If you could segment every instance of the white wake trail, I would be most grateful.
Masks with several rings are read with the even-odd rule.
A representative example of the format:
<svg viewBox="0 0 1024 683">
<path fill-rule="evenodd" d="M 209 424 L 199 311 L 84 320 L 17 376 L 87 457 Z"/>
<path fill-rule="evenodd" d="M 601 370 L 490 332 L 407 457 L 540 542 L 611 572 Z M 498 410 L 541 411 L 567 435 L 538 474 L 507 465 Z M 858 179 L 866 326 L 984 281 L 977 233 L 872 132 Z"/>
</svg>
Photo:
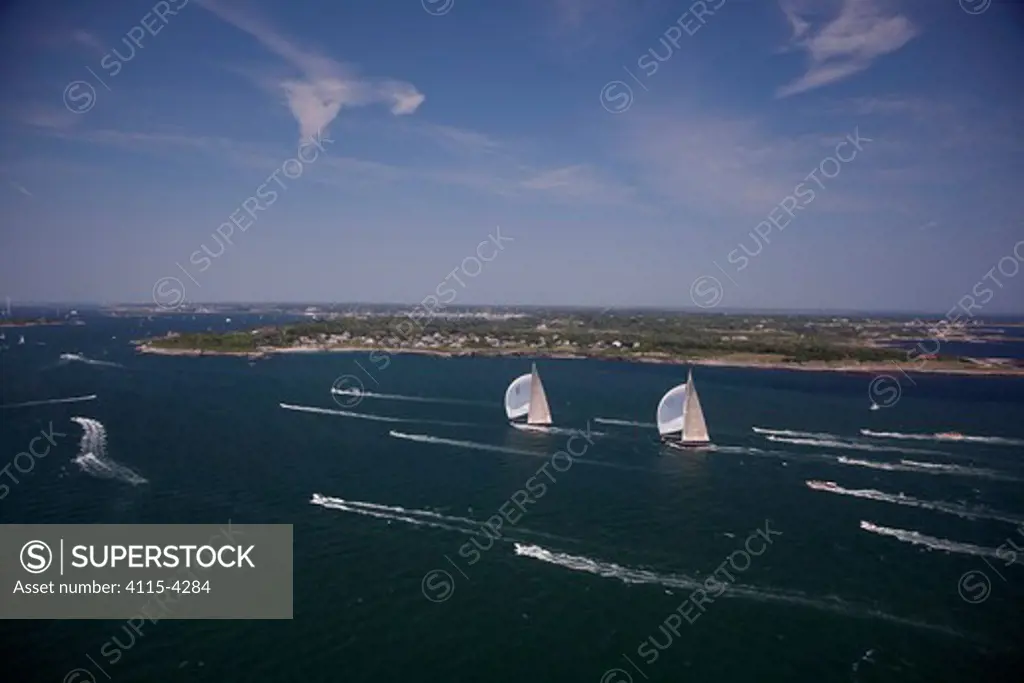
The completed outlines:
<svg viewBox="0 0 1024 683">
<path fill-rule="evenodd" d="M 528 450 L 476 442 L 452 439 L 423 434 L 410 434 L 392 430 L 388 433 L 391 437 L 423 443 L 450 446 L 467 449 L 528 456 L 536 458 L 551 458 L 554 453 L 544 453 Z M 572 465 L 578 464 L 611 468 L 629 471 L 654 472 L 649 469 L 602 461 L 588 460 L 585 453 L 579 457 L 573 457 Z"/>
<path fill-rule="evenodd" d="M 0 405 L 0 409 L 18 408 L 54 404 L 83 402 L 97 399 L 97 394 L 85 396 L 64 398 L 39 400 L 18 403 L 14 404 Z"/>
<path fill-rule="evenodd" d="M 382 422 L 397 423 L 409 423 L 430 424 L 446 426 L 478 426 L 472 423 L 452 422 L 384 416 L 311 406 L 307 406 L 279 403 L 280 407 L 287 410 L 319 414 L 334 415 L 351 418 Z"/>
<path fill-rule="evenodd" d="M 114 461 L 106 455 L 106 431 L 104 425 L 97 420 L 81 417 L 70 418 L 82 427 L 83 433 L 80 443 L 80 453 L 72 460 L 83 472 L 99 478 L 114 479 L 129 483 L 133 486 L 148 483 L 146 479 L 130 468 Z"/>
<path fill-rule="evenodd" d="M 622 426 L 648 428 L 657 428 L 656 423 L 639 422 L 613 418 L 606 418 L 598 417 L 593 420 L 599 423 L 611 425 Z"/>
<path fill-rule="evenodd" d="M 804 483 L 813 490 L 864 499 L 930 510 L 953 515 L 966 519 L 976 520 L 985 519 L 1020 525 L 1024 524 L 1024 517 L 998 511 L 993 511 L 983 507 L 968 507 L 964 505 L 940 501 L 929 501 L 917 499 L 901 493 L 893 494 L 871 489 L 846 489 L 831 481 L 808 480 Z"/>
<path fill-rule="evenodd" d="M 798 438 L 793 438 L 774 435 L 768 435 L 764 437 L 770 441 L 780 443 L 847 450 L 859 450 L 875 452 L 895 452 L 907 454 L 919 454 L 946 455 L 941 451 L 890 446 L 884 446 L 834 439 Z"/>
<path fill-rule="evenodd" d="M 944 474 L 958 476 L 967 476 L 1006 481 L 1021 481 L 1018 478 L 992 470 L 935 463 L 926 463 L 907 460 L 902 460 L 898 463 L 862 460 L 840 456 L 836 461 L 841 464 L 890 471 L 911 472 L 933 474 Z"/>
<path fill-rule="evenodd" d="M 981 557 L 989 557 L 1004 560 L 1005 558 L 1000 556 L 997 549 L 979 546 L 925 535 L 917 531 L 891 528 L 878 525 L 862 520 L 860 524 L 860 529 L 873 533 L 894 538 L 906 543 L 923 546 L 931 549 L 944 551 L 950 553 L 963 554 Z"/>
<path fill-rule="evenodd" d="M 534 545 L 517 544 L 515 550 L 517 555 L 576 571 L 618 580 L 626 584 L 651 584 L 687 590 L 705 589 L 705 581 L 678 574 L 663 574 L 648 570 L 632 568 L 585 557 L 556 552 Z M 961 636 L 957 632 L 947 628 L 896 616 L 871 608 L 850 604 L 837 597 L 820 598 L 810 597 L 801 592 L 766 589 L 738 584 L 727 585 L 720 597 L 745 599 L 766 603 L 775 603 L 810 608 L 839 614 L 848 617 L 882 620 L 906 626 L 940 632 L 948 635 Z"/>
<path fill-rule="evenodd" d="M 426 397 L 401 395 L 364 391 L 339 389 L 332 387 L 330 392 L 335 395 L 385 400 L 391 400 L 417 402 L 462 405 L 474 405 L 478 406 L 483 405 L 489 406 L 493 404 L 483 402 L 434 397 Z"/>
<path fill-rule="evenodd" d="M 1021 479 L 994 470 L 953 465 L 903 460 L 897 463 L 811 453 L 794 453 L 783 451 L 771 451 L 759 449 L 755 447 L 716 446 L 715 451 L 740 455 L 749 455 L 801 462 L 816 462 L 854 466 L 887 471 L 917 473 L 937 475 L 964 476 L 979 477 L 999 481 L 1017 482 Z"/>
<path fill-rule="evenodd" d="M 381 504 L 358 501 L 351 501 L 335 497 L 330 497 L 319 494 L 313 494 L 311 502 L 315 504 L 328 503 L 346 505 L 356 507 L 367 508 L 395 514 L 411 515 L 419 517 L 427 517 L 443 521 L 477 525 L 482 523 L 470 518 L 442 514 L 429 510 L 409 509 L 398 506 L 392 506 Z"/>
<path fill-rule="evenodd" d="M 91 359 L 81 354 L 69 353 L 64 353 L 60 355 L 60 361 L 69 362 L 80 362 L 90 365 L 124 368 L 124 365 L 114 362 Z"/>
<path fill-rule="evenodd" d="M 497 521 L 492 525 L 487 524 L 492 520 L 483 521 L 452 515 L 447 515 L 428 510 L 411 509 L 381 504 L 350 500 L 313 493 L 309 503 L 323 507 L 389 520 L 400 521 L 417 526 L 427 526 L 477 536 L 487 536 L 510 542 L 515 541 L 501 532 L 506 528 L 504 521 Z M 575 540 L 515 526 L 508 530 L 513 530 L 519 534 L 542 537 L 560 541 L 575 542 Z"/>
<path fill-rule="evenodd" d="M 754 426 L 750 429 L 756 433 L 766 435 L 789 437 L 815 438 L 818 439 L 838 439 L 843 437 L 829 433 L 811 432 L 795 430 L 784 430 L 764 428 Z"/>
<path fill-rule="evenodd" d="M 310 503 L 326 508 L 393 521 L 400 521 L 417 526 L 424 526 L 476 536 L 486 535 L 480 529 L 454 526 L 430 519 L 416 518 L 406 515 L 370 508 L 349 505 L 346 501 L 323 496 L 319 494 L 313 494 Z"/>
<path fill-rule="evenodd" d="M 532 425 L 524 423 L 510 423 L 515 428 L 524 432 L 555 434 L 560 435 L 571 435 L 579 433 L 578 429 L 554 426 L 552 425 Z M 588 435 L 605 436 L 607 435 L 603 432 L 589 431 Z"/>
<path fill-rule="evenodd" d="M 860 433 L 865 436 L 884 439 L 932 441 L 947 443 L 956 443 L 960 442 L 1016 446 L 1024 446 L 1024 440 L 997 436 L 980 436 L 964 435 L 956 437 L 934 434 L 887 432 L 874 431 L 867 429 L 861 429 Z"/>
</svg>

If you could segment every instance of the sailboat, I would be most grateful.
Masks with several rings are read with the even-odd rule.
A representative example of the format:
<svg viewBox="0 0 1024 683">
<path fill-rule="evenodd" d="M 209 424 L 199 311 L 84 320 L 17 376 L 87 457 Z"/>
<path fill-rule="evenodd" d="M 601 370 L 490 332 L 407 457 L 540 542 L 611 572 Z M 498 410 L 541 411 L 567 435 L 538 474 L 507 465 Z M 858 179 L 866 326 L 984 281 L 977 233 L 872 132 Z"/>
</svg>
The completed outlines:
<svg viewBox="0 0 1024 683">
<path fill-rule="evenodd" d="M 505 407 L 507 415 L 512 425 L 518 428 L 545 431 L 552 422 L 551 414 L 545 392 L 535 362 L 530 373 L 519 376 L 511 382 L 506 391 L 505 398 Z M 525 423 L 516 421 L 525 415 Z"/>
<path fill-rule="evenodd" d="M 22 334 L 19 338 L 18 345 L 24 345 L 25 343 L 25 339 L 23 335 Z"/>
<path fill-rule="evenodd" d="M 687 449 L 707 447 L 711 444 L 691 369 L 686 383 L 675 386 L 666 393 L 659 402 L 656 415 L 659 432 L 665 442 L 672 446 Z"/>
</svg>

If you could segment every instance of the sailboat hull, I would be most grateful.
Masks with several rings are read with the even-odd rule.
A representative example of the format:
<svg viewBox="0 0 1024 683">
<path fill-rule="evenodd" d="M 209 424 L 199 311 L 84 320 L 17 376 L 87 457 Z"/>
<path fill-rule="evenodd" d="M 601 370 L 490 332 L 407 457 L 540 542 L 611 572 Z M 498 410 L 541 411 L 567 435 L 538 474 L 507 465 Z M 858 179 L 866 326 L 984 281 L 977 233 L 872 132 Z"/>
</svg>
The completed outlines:
<svg viewBox="0 0 1024 683">
<path fill-rule="evenodd" d="M 683 442 L 672 440 L 665 440 L 664 443 L 673 448 L 686 452 L 693 452 L 714 450 L 713 444 L 710 442 Z"/>
<path fill-rule="evenodd" d="M 517 422 L 510 422 L 510 425 L 517 429 L 525 431 L 548 433 L 552 431 L 552 428 L 548 425 L 540 425 Z"/>
</svg>

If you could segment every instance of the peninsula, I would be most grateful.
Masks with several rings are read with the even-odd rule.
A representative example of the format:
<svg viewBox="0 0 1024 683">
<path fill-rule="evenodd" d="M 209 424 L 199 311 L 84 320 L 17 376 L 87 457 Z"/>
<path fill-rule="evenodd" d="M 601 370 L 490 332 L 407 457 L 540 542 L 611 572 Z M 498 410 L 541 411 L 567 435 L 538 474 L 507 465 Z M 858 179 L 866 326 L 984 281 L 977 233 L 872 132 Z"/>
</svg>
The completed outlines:
<svg viewBox="0 0 1024 683">
<path fill-rule="evenodd" d="M 911 341 L 935 337 L 920 322 L 785 315 L 738 315 L 644 312 L 600 312 L 462 313 L 418 319 L 389 312 L 333 313 L 321 319 L 229 332 L 176 333 L 136 342 L 138 352 L 190 356 L 223 355 L 259 358 L 278 353 L 311 352 L 353 352 L 420 353 L 447 356 L 517 355 L 538 357 L 587 358 L 649 362 L 857 372 L 937 372 L 959 374 L 1024 375 L 1024 363 L 1004 358 L 967 358 L 942 353 L 942 344 L 956 337 L 998 343 L 1004 339 L 1001 330 L 978 329 L 947 334 L 944 340 L 923 341 L 915 350 Z"/>
</svg>

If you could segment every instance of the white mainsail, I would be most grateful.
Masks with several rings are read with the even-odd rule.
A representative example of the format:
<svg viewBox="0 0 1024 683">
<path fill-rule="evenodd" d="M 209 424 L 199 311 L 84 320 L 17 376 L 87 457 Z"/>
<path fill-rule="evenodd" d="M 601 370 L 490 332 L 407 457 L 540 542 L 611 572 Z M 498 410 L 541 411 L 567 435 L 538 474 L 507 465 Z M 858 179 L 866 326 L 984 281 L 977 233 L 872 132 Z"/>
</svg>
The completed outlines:
<svg viewBox="0 0 1024 683">
<path fill-rule="evenodd" d="M 685 401 L 687 384 L 683 383 L 670 389 L 662 398 L 658 405 L 656 415 L 659 434 L 663 435 L 681 432 L 683 428 L 683 405 Z"/>
<path fill-rule="evenodd" d="M 505 398 L 505 407 L 507 415 L 510 420 L 518 418 L 528 413 L 530 406 L 530 402 L 532 378 L 532 374 L 528 373 L 518 377 L 507 387 Z"/>
<path fill-rule="evenodd" d="M 687 444 L 703 444 L 710 443 L 709 436 L 691 370 L 688 377 L 685 399 L 683 403 L 682 427 L 682 443 Z"/>
<path fill-rule="evenodd" d="M 710 443 L 708 432 L 692 375 L 690 370 L 687 381 L 672 388 L 663 396 L 658 405 L 656 415 L 659 434 L 663 436 L 672 435 L 673 439 L 679 438 L 684 445 L 694 445 Z"/>
<path fill-rule="evenodd" d="M 545 392 L 535 362 L 532 367 L 532 376 L 530 388 L 530 394 L 527 423 L 531 425 L 551 425 L 552 419 Z"/>
</svg>

